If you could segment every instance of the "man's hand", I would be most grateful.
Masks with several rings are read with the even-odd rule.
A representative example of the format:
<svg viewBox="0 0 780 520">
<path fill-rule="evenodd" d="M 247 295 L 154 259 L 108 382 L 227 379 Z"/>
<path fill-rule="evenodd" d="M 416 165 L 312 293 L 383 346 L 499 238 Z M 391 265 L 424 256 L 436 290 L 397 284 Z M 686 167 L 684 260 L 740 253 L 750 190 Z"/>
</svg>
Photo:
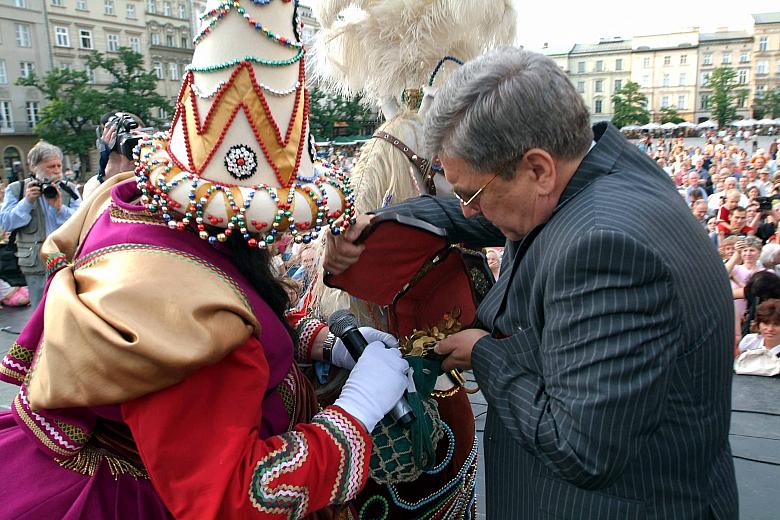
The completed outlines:
<svg viewBox="0 0 780 520">
<path fill-rule="evenodd" d="M 36 200 L 40 197 L 41 193 L 40 185 L 36 182 L 27 182 L 25 185 L 25 192 L 24 197 L 29 203 L 34 204 Z"/>
<path fill-rule="evenodd" d="M 339 274 L 343 272 L 357 261 L 365 248 L 365 245 L 356 245 L 354 242 L 369 223 L 373 217 L 370 215 L 359 215 L 356 222 L 344 234 L 336 236 L 328 233 L 325 256 L 324 267 L 325 271 L 334 274 Z"/>
<path fill-rule="evenodd" d="M 473 348 L 476 342 L 481 338 L 489 334 L 487 331 L 480 329 L 467 329 L 450 336 L 439 342 L 434 351 L 438 354 L 447 356 L 442 363 L 442 370 L 447 371 L 457 368 L 464 370 L 471 369 L 471 357 Z"/>
</svg>

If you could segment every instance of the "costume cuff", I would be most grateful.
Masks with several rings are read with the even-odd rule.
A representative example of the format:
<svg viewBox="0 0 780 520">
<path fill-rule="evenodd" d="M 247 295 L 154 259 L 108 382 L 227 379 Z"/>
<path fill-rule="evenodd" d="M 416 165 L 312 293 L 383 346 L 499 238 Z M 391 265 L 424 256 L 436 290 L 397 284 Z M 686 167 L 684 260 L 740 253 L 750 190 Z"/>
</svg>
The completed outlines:
<svg viewBox="0 0 780 520">
<path fill-rule="evenodd" d="M 312 361 L 311 356 L 312 348 L 318 333 L 327 325 L 317 318 L 305 317 L 300 320 L 296 327 L 296 332 L 298 340 L 296 344 L 295 353 L 296 361 L 301 362 L 308 363 Z"/>
</svg>

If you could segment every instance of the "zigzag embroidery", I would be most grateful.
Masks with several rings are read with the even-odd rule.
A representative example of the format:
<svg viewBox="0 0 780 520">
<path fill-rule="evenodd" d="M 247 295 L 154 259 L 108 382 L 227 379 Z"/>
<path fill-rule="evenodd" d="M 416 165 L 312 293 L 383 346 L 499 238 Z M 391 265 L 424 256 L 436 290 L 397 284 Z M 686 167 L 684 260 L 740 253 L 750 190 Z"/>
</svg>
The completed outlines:
<svg viewBox="0 0 780 520">
<path fill-rule="evenodd" d="M 286 473 L 291 473 L 301 467 L 308 455 L 308 445 L 303 435 L 298 432 L 288 432 L 282 435 L 282 444 L 279 449 L 270 453 L 265 457 L 259 460 L 255 468 L 249 490 L 250 500 L 255 508 L 262 512 L 268 512 L 274 514 L 287 514 L 289 518 L 302 518 L 308 509 L 309 495 L 305 487 L 282 484 L 272 489 L 269 484 Z"/>
<path fill-rule="evenodd" d="M 41 427 L 55 440 L 61 445 L 71 450 L 76 450 L 78 447 L 69 443 L 56 431 L 54 427 L 50 425 L 46 419 L 35 412 L 31 409 L 26 398 L 24 387 L 20 389 L 19 395 L 25 408 L 25 411 L 30 414 Z"/>
</svg>

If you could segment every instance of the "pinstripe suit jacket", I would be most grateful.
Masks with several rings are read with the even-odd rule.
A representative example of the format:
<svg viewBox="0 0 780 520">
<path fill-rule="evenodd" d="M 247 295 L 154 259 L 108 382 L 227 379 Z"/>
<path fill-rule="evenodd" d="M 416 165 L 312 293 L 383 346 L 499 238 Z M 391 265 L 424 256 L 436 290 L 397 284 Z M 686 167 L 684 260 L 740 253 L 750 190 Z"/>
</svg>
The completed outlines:
<svg viewBox="0 0 780 520">
<path fill-rule="evenodd" d="M 492 334 L 478 341 L 471 356 L 475 375 L 489 405 L 484 439 L 488 519 L 730 519 L 738 517 L 736 484 L 728 439 L 733 341 L 733 305 L 726 272 L 701 226 L 697 224 L 666 175 L 608 124 L 594 126 L 596 143 L 565 190 L 552 217 L 519 242 L 507 242 L 501 276 L 478 310 L 479 319 Z M 422 197 L 392 208 L 445 228 L 456 241 L 493 246 L 504 237 L 483 218 L 465 220 L 456 201 Z"/>
</svg>

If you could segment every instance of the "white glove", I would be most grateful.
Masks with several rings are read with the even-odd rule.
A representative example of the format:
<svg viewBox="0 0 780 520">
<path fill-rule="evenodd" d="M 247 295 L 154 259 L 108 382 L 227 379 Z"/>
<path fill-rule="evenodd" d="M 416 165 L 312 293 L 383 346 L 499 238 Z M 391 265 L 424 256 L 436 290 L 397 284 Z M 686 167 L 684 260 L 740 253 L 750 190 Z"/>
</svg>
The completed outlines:
<svg viewBox="0 0 780 520">
<path fill-rule="evenodd" d="M 339 338 L 334 342 L 331 354 L 331 364 L 343 368 L 351 370 L 355 365 L 355 362 L 342 340 Z M 389 334 L 379 330 L 369 327 L 360 327 L 359 330 L 369 344 L 373 342 L 383 342 L 387 347 L 394 348 L 398 348 L 398 342 L 396 338 Z"/>
<path fill-rule="evenodd" d="M 360 421 L 370 433 L 379 421 L 386 415 L 401 398 L 408 385 L 407 371 L 408 363 L 402 358 L 399 349 L 388 348 L 381 342 L 377 341 L 369 344 L 365 349 L 344 385 L 339 398 L 333 403 Z"/>
</svg>

